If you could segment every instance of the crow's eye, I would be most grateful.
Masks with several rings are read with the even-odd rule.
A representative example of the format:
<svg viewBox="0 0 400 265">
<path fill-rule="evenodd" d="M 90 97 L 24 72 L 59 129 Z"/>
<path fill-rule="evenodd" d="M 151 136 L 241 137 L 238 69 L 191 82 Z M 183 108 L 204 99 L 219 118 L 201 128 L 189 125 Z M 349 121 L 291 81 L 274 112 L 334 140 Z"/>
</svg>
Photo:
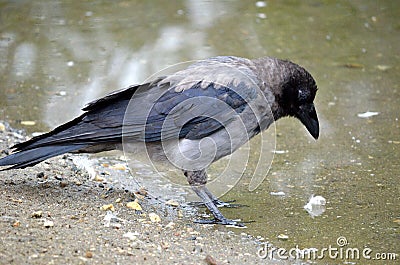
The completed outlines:
<svg viewBox="0 0 400 265">
<path fill-rule="evenodd" d="M 298 92 L 298 101 L 300 104 L 307 103 L 307 101 L 309 97 L 309 92 L 306 90 L 299 89 Z"/>
</svg>

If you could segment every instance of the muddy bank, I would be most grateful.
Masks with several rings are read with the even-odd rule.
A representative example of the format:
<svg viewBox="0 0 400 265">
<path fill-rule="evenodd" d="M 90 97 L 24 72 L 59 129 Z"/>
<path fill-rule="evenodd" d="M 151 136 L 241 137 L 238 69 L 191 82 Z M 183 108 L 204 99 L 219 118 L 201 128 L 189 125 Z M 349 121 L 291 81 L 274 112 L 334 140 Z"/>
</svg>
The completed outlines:
<svg viewBox="0 0 400 265">
<path fill-rule="evenodd" d="M 32 168 L 0 172 L 0 236 L 1 240 L 0 264 L 176 264 L 266 264 L 267 260 L 261 259 L 256 255 L 261 243 L 245 233 L 247 230 L 194 224 L 192 220 L 199 217 L 195 210 L 181 206 L 167 205 L 143 194 L 138 194 L 109 185 L 101 176 L 93 178 L 86 172 L 77 168 L 72 161 L 72 154 L 51 159 Z M 23 131 L 13 130 L 5 122 L 0 132 L 0 149 L 3 157 L 8 151 L 7 147 L 26 138 Z M 140 211 L 127 207 L 127 203 L 136 200 L 143 210 Z"/>
</svg>

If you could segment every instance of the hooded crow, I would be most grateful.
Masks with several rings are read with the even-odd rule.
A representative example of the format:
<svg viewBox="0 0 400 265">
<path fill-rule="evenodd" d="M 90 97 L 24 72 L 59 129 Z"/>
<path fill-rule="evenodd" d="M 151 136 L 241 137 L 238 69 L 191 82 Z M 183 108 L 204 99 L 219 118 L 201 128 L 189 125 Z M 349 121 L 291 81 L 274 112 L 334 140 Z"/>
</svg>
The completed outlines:
<svg viewBox="0 0 400 265">
<path fill-rule="evenodd" d="M 91 153 L 119 149 L 123 149 L 135 153 L 145 149 L 150 159 L 170 162 L 174 166 L 182 170 L 192 188 L 213 215 L 214 220 L 202 220 L 201 223 L 216 223 L 226 225 L 241 225 L 235 221 L 225 218 L 217 207 L 224 204 L 207 189 L 207 167 L 219 159 L 230 154 L 281 117 L 290 116 L 298 118 L 316 140 L 319 135 L 319 123 L 313 102 L 317 91 L 315 80 L 303 67 L 289 61 L 266 57 L 252 60 L 233 56 L 218 56 L 193 63 L 185 69 L 170 75 L 160 77 L 146 83 L 132 86 L 115 92 L 88 104 L 83 110 L 83 114 L 49 132 L 13 146 L 13 154 L 0 159 L 0 166 L 10 166 L 2 170 L 25 168 L 36 164 L 49 158 L 69 152 L 76 153 L 86 152 Z"/>
</svg>

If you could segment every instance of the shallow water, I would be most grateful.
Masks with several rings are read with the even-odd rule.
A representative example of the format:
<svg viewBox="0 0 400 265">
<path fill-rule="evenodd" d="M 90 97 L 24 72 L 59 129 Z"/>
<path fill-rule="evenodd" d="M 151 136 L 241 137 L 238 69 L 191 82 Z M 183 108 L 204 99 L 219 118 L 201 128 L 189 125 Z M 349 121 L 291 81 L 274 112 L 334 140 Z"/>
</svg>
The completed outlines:
<svg viewBox="0 0 400 265">
<path fill-rule="evenodd" d="M 294 247 L 309 248 L 338 247 L 336 240 L 341 236 L 347 237 L 348 247 L 362 249 L 370 247 L 373 255 L 379 252 L 395 252 L 399 255 L 400 193 L 399 187 L 400 159 L 399 85 L 400 51 L 400 2 L 394 1 L 244 1 L 226 1 L 132 2 L 128 1 L 93 3 L 77 1 L 68 3 L 53 1 L 1 1 L 0 6 L 0 119 L 10 121 L 14 127 L 23 128 L 29 132 L 46 131 L 75 117 L 84 104 L 113 90 L 146 80 L 149 76 L 175 63 L 218 55 L 234 55 L 246 57 L 272 56 L 289 59 L 304 66 L 314 75 L 319 87 L 316 103 L 321 129 L 320 140 L 314 141 L 299 122 L 293 119 L 283 119 L 277 122 L 276 152 L 270 169 L 261 185 L 253 192 L 248 191 L 253 164 L 252 159 L 243 178 L 223 199 L 236 201 L 249 207 L 222 210 L 227 217 L 254 220 L 244 232 L 263 237 L 275 246 L 289 249 Z M 327 201 L 325 212 L 313 218 L 303 208 L 312 194 L 323 196 Z M 323 262 L 364 264 L 371 262 L 362 259 L 327 258 Z M 369 111 L 379 113 L 375 116 L 363 119 L 357 115 Z M 218 174 L 220 168 L 218 164 L 210 170 L 211 175 Z M 271 195 L 271 192 L 284 192 L 283 196 Z M 280 234 L 288 236 L 287 240 L 277 239 Z"/>
</svg>

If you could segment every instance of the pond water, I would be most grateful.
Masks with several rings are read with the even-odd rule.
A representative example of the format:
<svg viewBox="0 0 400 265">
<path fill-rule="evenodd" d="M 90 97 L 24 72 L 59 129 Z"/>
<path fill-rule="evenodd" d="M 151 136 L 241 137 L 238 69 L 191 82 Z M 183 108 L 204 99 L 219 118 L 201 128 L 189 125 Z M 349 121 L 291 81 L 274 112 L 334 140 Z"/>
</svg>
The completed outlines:
<svg viewBox="0 0 400 265">
<path fill-rule="evenodd" d="M 361 249 L 370 248 L 372 257 L 377 253 L 400 253 L 400 190 L 399 186 L 400 164 L 400 18 L 400 1 L 192 1 L 67 1 L 0 1 L 0 120 L 8 120 L 14 127 L 26 129 L 29 133 L 48 130 L 75 117 L 86 103 L 113 90 L 144 81 L 150 76 L 167 67 L 176 63 L 219 55 L 233 55 L 252 58 L 270 56 L 291 60 L 307 68 L 316 79 L 319 89 L 315 102 L 320 121 L 320 138 L 315 142 L 298 120 L 282 119 L 276 123 L 276 149 L 270 169 L 257 177 L 267 177 L 255 191 L 249 191 L 251 173 L 245 173 L 242 179 L 222 198 L 249 206 L 236 209 L 222 209 L 227 217 L 253 221 L 244 232 L 264 239 L 284 249 L 338 247 L 337 239 L 344 236 L 349 244 L 342 246 Z M 312 195 L 322 195 L 327 201 L 324 212 L 318 216 L 311 217 L 303 207 Z M 365 264 L 371 262 L 364 259 L 326 258 L 323 263 Z M 363 117 L 366 112 L 375 112 L 375 116 Z M 211 175 L 218 171 L 218 165 L 210 170 Z M 266 132 L 262 140 L 267 142 L 270 136 Z M 249 168 L 254 167 L 250 159 Z"/>
</svg>

